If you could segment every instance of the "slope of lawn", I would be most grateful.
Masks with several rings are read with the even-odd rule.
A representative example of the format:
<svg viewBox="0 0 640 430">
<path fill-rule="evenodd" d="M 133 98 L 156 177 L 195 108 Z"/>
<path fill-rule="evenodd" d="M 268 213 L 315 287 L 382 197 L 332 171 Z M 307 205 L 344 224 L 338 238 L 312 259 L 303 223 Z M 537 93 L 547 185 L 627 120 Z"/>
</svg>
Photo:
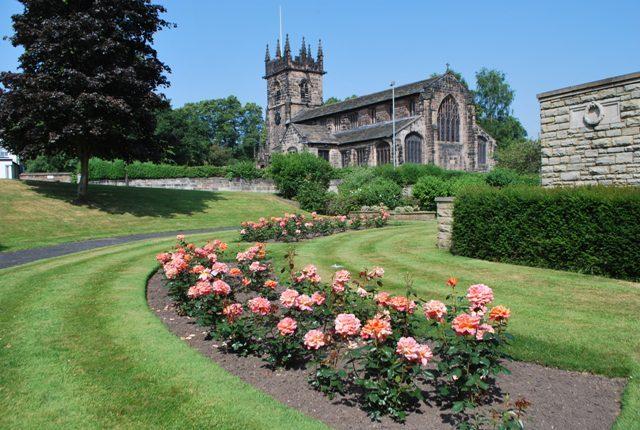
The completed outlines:
<svg viewBox="0 0 640 430">
<path fill-rule="evenodd" d="M 298 264 L 316 263 L 324 276 L 330 276 L 334 263 L 353 271 L 377 265 L 385 268 L 385 289 L 400 293 L 404 291 L 404 275 L 410 274 L 421 297 L 443 300 L 449 289 L 443 285 L 448 276 L 458 277 L 461 289 L 475 283 L 484 283 L 493 288 L 497 303 L 506 305 L 512 309 L 511 329 L 517 340 L 510 350 L 518 360 L 536 362 L 560 368 L 592 372 L 614 377 L 631 377 L 623 401 L 623 412 L 618 421 L 618 428 L 631 429 L 640 426 L 640 301 L 640 284 L 573 273 L 489 262 L 456 256 L 436 248 L 436 223 L 419 223 L 333 236 L 298 244 Z"/>
<path fill-rule="evenodd" d="M 153 240 L 106 248 L 0 271 L 0 428 L 64 427 L 69 428 L 119 427 L 256 428 L 316 428 L 322 425 L 284 406 L 233 377 L 170 334 L 146 306 L 144 294 L 145 279 L 155 266 L 154 255 L 172 245 L 171 241 Z M 459 277 L 461 288 L 480 281 L 493 287 L 497 301 L 512 308 L 511 329 L 518 339 L 511 349 L 515 358 L 563 368 L 630 378 L 616 429 L 635 429 L 640 421 L 640 284 L 564 272 L 481 261 L 455 256 L 435 248 L 436 223 L 411 223 L 380 229 L 346 233 L 295 244 L 268 244 L 276 264 L 281 264 L 284 253 L 293 245 L 298 253 L 297 264 L 316 263 L 327 280 L 337 263 L 353 271 L 379 264 L 385 268 L 385 289 L 402 292 L 404 275 L 410 273 L 422 297 L 442 299 L 447 291 L 443 280 L 452 275 Z M 230 242 L 237 238 L 237 233 L 229 232 L 215 235 Z M 201 244 L 209 235 L 201 235 L 190 238 Z"/>
<path fill-rule="evenodd" d="M 209 428 L 232 429 L 319 429 L 325 426 L 281 404 L 231 375 L 169 333 L 157 317 L 149 311 L 145 299 L 145 283 L 150 270 L 155 267 L 154 254 L 170 246 L 172 242 L 155 240 L 97 250 L 0 271 L 0 428 Z"/>
<path fill-rule="evenodd" d="M 0 223 L 3 233 L 0 239 L 0 251 L 10 251 L 73 241 L 139 233 L 168 231 L 180 229 L 193 229 L 237 225 L 254 214 L 273 216 L 296 210 L 293 206 L 272 195 L 256 193 L 188 191 L 182 190 L 131 188 L 90 185 L 90 202 L 85 205 L 74 205 L 75 185 L 69 184 L 32 182 L 27 183 L 2 179 L 0 183 Z"/>
</svg>

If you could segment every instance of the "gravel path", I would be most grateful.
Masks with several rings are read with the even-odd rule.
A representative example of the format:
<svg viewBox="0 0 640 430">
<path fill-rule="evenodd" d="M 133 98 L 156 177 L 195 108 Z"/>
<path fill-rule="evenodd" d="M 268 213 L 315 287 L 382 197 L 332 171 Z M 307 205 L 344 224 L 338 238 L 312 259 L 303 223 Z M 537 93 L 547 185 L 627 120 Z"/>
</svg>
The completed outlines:
<svg viewBox="0 0 640 430">
<path fill-rule="evenodd" d="M 43 259 L 61 256 L 69 254 L 108 246 L 121 244 L 136 241 L 155 238 L 170 237 L 179 234 L 193 234 L 214 232 L 227 231 L 237 229 L 237 227 L 219 227 L 217 228 L 182 230 L 163 232 L 136 234 L 131 235 L 66 243 L 44 247 L 8 252 L 0 252 L 0 269 L 21 265 Z"/>
</svg>

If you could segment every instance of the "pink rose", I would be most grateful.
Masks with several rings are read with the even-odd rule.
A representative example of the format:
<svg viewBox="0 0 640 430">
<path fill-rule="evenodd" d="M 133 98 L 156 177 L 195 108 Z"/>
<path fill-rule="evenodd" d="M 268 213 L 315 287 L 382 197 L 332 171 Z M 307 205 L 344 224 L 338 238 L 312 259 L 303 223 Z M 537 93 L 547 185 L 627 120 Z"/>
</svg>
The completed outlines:
<svg viewBox="0 0 640 430">
<path fill-rule="evenodd" d="M 453 319 L 452 324 L 452 328 L 460 335 L 475 335 L 481 318 L 477 316 L 466 314 L 461 314 Z"/>
<path fill-rule="evenodd" d="M 297 328 L 297 322 L 293 319 L 289 317 L 286 317 L 280 321 L 277 325 L 277 328 L 282 336 L 292 335 L 295 331 Z"/>
<path fill-rule="evenodd" d="M 336 333 L 345 336 L 355 335 L 359 332 L 361 325 L 360 320 L 353 314 L 343 314 L 338 314 L 335 320 L 335 329 Z"/>
<path fill-rule="evenodd" d="M 231 291 L 231 289 L 229 285 L 225 282 L 221 280 L 217 280 L 213 282 L 212 288 L 214 293 L 218 295 L 228 295 Z"/>
<path fill-rule="evenodd" d="M 485 333 L 495 333 L 494 329 L 491 325 L 487 324 L 480 324 L 477 329 L 476 334 L 476 339 L 479 340 L 483 340 L 484 338 Z"/>
<path fill-rule="evenodd" d="M 238 303 L 235 303 L 228 305 L 223 308 L 223 315 L 226 316 L 228 321 L 232 322 L 236 319 L 243 313 L 243 309 L 242 304 Z"/>
<path fill-rule="evenodd" d="M 492 289 L 487 286 L 483 284 L 477 284 L 469 287 L 466 297 L 472 305 L 473 308 L 483 308 L 487 304 L 491 302 L 494 298 Z"/>
<path fill-rule="evenodd" d="M 316 292 L 314 292 L 311 297 L 312 300 L 315 304 L 319 306 L 325 303 L 326 297 L 324 293 Z"/>
<path fill-rule="evenodd" d="M 307 311 L 311 311 L 313 310 L 312 306 L 315 304 L 313 298 L 305 294 L 301 294 L 303 295 L 300 295 L 296 298 L 295 303 L 296 307 L 300 310 Z"/>
<path fill-rule="evenodd" d="M 304 339 L 304 344 L 307 349 L 312 349 L 317 350 L 321 347 L 326 345 L 326 337 L 322 331 L 318 330 L 311 330 L 305 334 Z"/>
<path fill-rule="evenodd" d="M 271 311 L 271 303 L 265 298 L 259 296 L 252 299 L 247 302 L 249 308 L 251 312 L 264 316 L 268 315 Z"/>
<path fill-rule="evenodd" d="M 282 305 L 286 308 L 290 308 L 295 305 L 296 299 L 298 298 L 299 294 L 296 290 L 291 289 L 287 289 L 281 293 L 280 297 L 280 301 Z"/>
<path fill-rule="evenodd" d="M 439 301 L 435 300 L 431 300 L 423 305 L 423 310 L 425 315 L 427 319 L 435 320 L 441 322 L 443 321 L 444 317 L 447 313 L 447 309 L 445 304 Z"/>
</svg>

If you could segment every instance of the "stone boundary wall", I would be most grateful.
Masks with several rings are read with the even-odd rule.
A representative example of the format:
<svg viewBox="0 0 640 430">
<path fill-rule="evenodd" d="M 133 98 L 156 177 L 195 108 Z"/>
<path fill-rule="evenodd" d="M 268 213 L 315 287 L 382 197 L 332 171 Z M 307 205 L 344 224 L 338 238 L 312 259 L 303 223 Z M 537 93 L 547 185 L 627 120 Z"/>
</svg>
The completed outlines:
<svg viewBox="0 0 640 430">
<path fill-rule="evenodd" d="M 230 179 L 218 177 L 212 177 L 208 178 L 179 178 L 157 179 L 130 179 L 127 185 L 131 187 L 152 188 L 160 188 L 211 191 L 235 191 L 267 193 L 275 194 L 277 190 L 274 182 L 268 179 L 257 179 L 253 180 L 237 179 Z M 101 180 L 97 181 L 89 181 L 92 184 L 118 186 L 127 186 L 124 180 Z"/>
<path fill-rule="evenodd" d="M 453 211 L 454 207 L 454 197 L 439 197 L 435 199 L 437 208 L 436 212 L 437 216 L 438 231 L 437 244 L 438 248 L 447 250 L 451 249 L 452 239 Z"/>
<path fill-rule="evenodd" d="M 25 172 L 20 174 L 19 177 L 20 180 L 30 181 L 53 182 L 71 183 L 73 174 L 69 172 L 63 172 L 41 173 L 29 173 Z"/>
<path fill-rule="evenodd" d="M 421 211 L 401 213 L 395 213 L 392 211 L 390 211 L 390 220 L 401 221 L 425 221 L 432 220 L 436 219 L 436 212 L 430 211 Z M 355 211 L 350 213 L 350 215 L 357 215 L 361 214 L 366 215 L 373 215 L 378 214 L 378 212 L 372 211 Z"/>
<path fill-rule="evenodd" d="M 542 154 L 541 181 L 543 186 L 616 185 L 640 185 L 640 72 L 547 92 L 538 95 L 541 107 L 541 135 Z"/>
</svg>

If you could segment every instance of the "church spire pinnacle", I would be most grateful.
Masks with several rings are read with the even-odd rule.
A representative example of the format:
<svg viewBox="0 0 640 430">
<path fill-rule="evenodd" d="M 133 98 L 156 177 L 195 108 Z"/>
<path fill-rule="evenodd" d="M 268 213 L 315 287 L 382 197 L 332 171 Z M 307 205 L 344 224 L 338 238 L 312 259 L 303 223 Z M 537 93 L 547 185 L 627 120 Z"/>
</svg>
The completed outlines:
<svg viewBox="0 0 640 430">
<path fill-rule="evenodd" d="M 266 62 L 270 61 L 270 56 L 269 45 L 267 44 L 266 46 L 265 61 Z"/>
<path fill-rule="evenodd" d="M 323 61 L 323 55 L 322 42 L 320 38 L 318 42 L 317 61 L 321 68 L 322 67 Z"/>
<path fill-rule="evenodd" d="M 290 61 L 291 59 L 291 50 L 290 45 L 289 36 L 287 33 L 286 37 L 284 49 L 284 55 L 285 59 Z"/>
<path fill-rule="evenodd" d="M 281 50 L 280 39 L 278 39 L 277 42 L 275 58 L 277 59 L 281 58 L 282 51 Z"/>
<path fill-rule="evenodd" d="M 302 61 L 305 61 L 307 56 L 306 45 L 305 38 L 303 35 L 300 51 L 300 57 Z"/>
</svg>

